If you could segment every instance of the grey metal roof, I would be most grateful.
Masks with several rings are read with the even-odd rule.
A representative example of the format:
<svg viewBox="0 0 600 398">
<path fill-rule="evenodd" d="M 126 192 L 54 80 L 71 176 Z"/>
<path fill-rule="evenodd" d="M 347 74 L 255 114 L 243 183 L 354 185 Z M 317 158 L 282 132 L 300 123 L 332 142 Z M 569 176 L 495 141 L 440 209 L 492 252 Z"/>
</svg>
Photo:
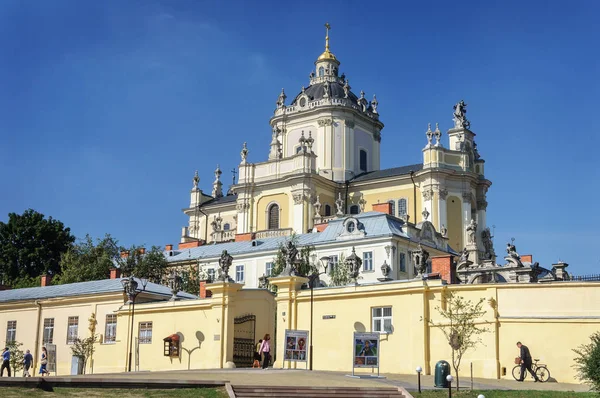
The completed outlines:
<svg viewBox="0 0 600 398">
<path fill-rule="evenodd" d="M 305 89 L 304 93 L 300 92 L 292 102 L 291 105 L 296 105 L 299 98 L 305 93 L 311 100 L 318 100 L 323 98 L 325 90 L 324 89 L 324 83 L 317 83 L 312 85 Z M 343 88 L 343 84 L 338 81 L 334 82 L 330 82 L 330 94 L 331 98 L 341 99 L 345 99 L 345 93 Z M 348 98 L 354 105 L 358 105 L 358 98 L 355 94 L 350 91 L 348 95 Z"/>
<path fill-rule="evenodd" d="M 275 251 L 290 238 L 288 236 L 270 238 L 256 239 L 254 247 L 251 241 L 243 241 L 212 244 L 181 250 L 171 257 L 165 252 L 168 262 L 178 262 L 192 259 L 213 258 L 220 256 L 223 250 L 227 250 L 230 255 Z M 409 238 L 404 221 L 380 212 L 367 212 L 357 215 L 350 216 L 357 218 L 363 226 L 367 238 L 390 236 L 394 235 L 405 238 Z M 300 234 L 296 235 L 299 246 L 310 245 L 316 246 L 336 242 L 336 238 L 344 231 L 343 221 L 349 216 L 330 220 L 327 227 L 323 232 Z"/>
<path fill-rule="evenodd" d="M 217 198 L 214 198 L 202 204 L 201 208 L 202 207 L 209 205 L 225 204 L 228 203 L 235 202 L 237 199 L 237 194 L 230 194 L 225 196 Z"/>
<path fill-rule="evenodd" d="M 412 171 L 416 172 L 422 170 L 423 166 L 422 164 L 414 164 L 410 165 L 392 168 L 374 171 L 361 174 L 352 179 L 351 182 L 355 182 L 364 181 L 375 179 L 391 177 L 408 174 Z"/>
<path fill-rule="evenodd" d="M 98 294 L 123 292 L 123 287 L 121 280 L 126 278 L 118 278 L 116 279 L 108 279 L 59 285 L 56 285 L 0 291 L 0 302 L 22 301 L 77 296 Z M 145 293 L 161 295 L 167 298 L 172 296 L 171 291 L 168 287 L 161 285 L 149 282 L 146 287 Z M 179 292 L 177 297 L 188 299 L 194 299 L 198 297 L 184 292 Z M 140 289 L 142 285 L 141 281 L 137 279 Z"/>
</svg>

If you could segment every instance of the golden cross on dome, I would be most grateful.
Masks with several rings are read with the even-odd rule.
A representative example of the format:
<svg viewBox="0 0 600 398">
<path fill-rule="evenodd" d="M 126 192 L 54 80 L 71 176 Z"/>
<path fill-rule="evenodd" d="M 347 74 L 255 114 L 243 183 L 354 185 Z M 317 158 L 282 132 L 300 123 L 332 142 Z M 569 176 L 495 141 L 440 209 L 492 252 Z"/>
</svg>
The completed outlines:
<svg viewBox="0 0 600 398">
<path fill-rule="evenodd" d="M 326 51 L 329 51 L 329 34 L 328 36 L 329 31 L 331 28 L 330 24 L 328 22 L 324 25 L 326 28 Z"/>
</svg>

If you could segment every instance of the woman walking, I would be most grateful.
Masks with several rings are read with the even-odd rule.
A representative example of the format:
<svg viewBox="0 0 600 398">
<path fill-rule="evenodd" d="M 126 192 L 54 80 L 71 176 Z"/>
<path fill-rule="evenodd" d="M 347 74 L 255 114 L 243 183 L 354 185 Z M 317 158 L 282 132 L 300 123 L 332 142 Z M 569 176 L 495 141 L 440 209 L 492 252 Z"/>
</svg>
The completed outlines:
<svg viewBox="0 0 600 398">
<path fill-rule="evenodd" d="M 264 337 L 260 347 L 260 351 L 264 356 L 263 365 L 262 367 L 264 370 L 267 369 L 270 363 L 270 335 L 267 333 Z"/>
<path fill-rule="evenodd" d="M 48 356 L 46 347 L 42 347 L 42 351 L 41 358 L 40 362 L 41 364 L 39 372 L 43 378 L 44 375 L 49 375 L 49 373 L 47 370 L 47 360 Z"/>
</svg>

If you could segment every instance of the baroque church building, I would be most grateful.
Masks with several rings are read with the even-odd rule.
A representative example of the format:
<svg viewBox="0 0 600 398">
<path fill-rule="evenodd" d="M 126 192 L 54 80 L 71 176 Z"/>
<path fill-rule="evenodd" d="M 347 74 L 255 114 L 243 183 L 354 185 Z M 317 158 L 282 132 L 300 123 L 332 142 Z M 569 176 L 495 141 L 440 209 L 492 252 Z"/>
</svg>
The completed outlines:
<svg viewBox="0 0 600 398">
<path fill-rule="evenodd" d="M 349 78 L 339 72 L 340 62 L 329 48 L 329 25 L 326 25 L 325 50 L 316 60 L 307 85 L 289 102 L 284 90 L 279 94 L 270 123 L 272 134 L 267 160 L 252 162 L 252 148 L 243 143 L 239 168 L 239 180 L 225 193 L 220 179 L 222 172 L 217 166 L 211 195 L 200 190 L 198 172 L 194 177 L 189 206 L 183 211 L 189 218 L 189 225 L 183 228 L 178 250 L 166 250 L 173 256 L 172 261 L 193 257 L 210 264 L 215 255 L 225 249 L 232 253 L 226 242 L 264 242 L 269 239 L 310 234 L 318 235 L 349 217 L 357 218 L 357 227 L 366 238 L 372 237 L 374 232 L 359 229 L 366 224 L 361 219 L 376 211 L 386 213 L 392 229 L 399 228 L 405 236 L 406 243 L 385 257 L 395 278 L 412 277 L 414 270 L 410 265 L 417 242 L 429 247 L 432 255 L 457 253 L 470 243 L 471 259 L 491 259 L 495 257 L 486 223 L 486 193 L 491 184 L 484 176 L 484 161 L 480 156 L 466 114 L 466 105 L 462 100 L 454 106 L 454 124 L 447 132 L 449 140 L 446 144 L 439 127 L 427 129 L 422 163 L 385 169 L 380 169 L 380 146 L 385 134 L 376 96 L 369 101 L 362 90 L 357 96 L 352 90 Z M 468 228 L 472 221 L 476 224 L 477 234 L 471 243 Z M 217 243 L 213 254 L 200 247 Z M 180 256 L 184 249 L 199 248 Z M 269 274 L 266 268 L 262 273 L 258 269 L 256 275 Z M 376 269 L 384 261 L 377 260 Z"/>
</svg>

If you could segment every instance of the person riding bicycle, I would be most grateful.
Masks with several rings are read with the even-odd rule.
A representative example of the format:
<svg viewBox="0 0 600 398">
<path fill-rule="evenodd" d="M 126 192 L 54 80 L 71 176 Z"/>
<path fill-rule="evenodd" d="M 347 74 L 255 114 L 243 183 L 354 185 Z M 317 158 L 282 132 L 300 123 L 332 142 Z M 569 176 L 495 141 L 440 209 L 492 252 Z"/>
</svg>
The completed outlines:
<svg viewBox="0 0 600 398">
<path fill-rule="evenodd" d="M 525 370 L 528 370 L 533 377 L 536 383 L 540 381 L 535 373 L 532 369 L 532 357 L 529 350 L 527 346 L 523 345 L 521 342 L 517 342 L 517 346 L 520 350 L 520 360 L 521 358 L 520 364 L 521 368 L 520 377 L 518 381 L 523 382 L 525 375 Z"/>
</svg>

